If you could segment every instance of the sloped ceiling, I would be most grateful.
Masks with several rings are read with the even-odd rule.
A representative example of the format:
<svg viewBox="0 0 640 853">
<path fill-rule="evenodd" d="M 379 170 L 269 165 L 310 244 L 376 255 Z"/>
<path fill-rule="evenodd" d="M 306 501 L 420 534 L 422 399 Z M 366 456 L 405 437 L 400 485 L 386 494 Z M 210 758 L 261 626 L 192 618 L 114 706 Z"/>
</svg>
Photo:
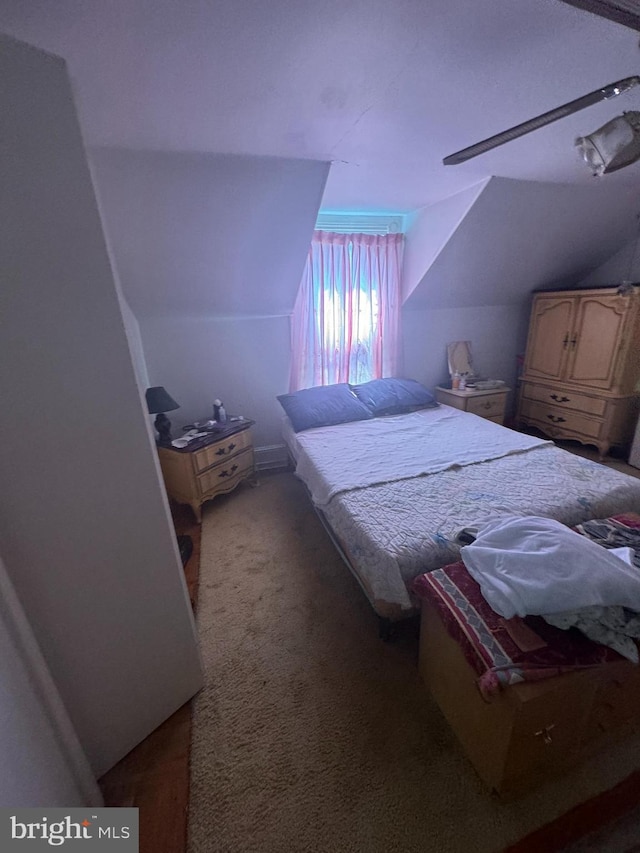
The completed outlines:
<svg viewBox="0 0 640 853">
<path fill-rule="evenodd" d="M 126 298 L 138 318 L 168 314 L 255 316 L 291 313 L 300 280 L 329 166 L 313 160 L 156 152 L 101 148 L 90 153 L 103 219 L 116 268 Z"/>
<path fill-rule="evenodd" d="M 494 178 L 488 182 L 431 265 L 424 268 L 424 274 L 406 300 L 405 308 L 448 308 L 515 304 L 529 297 L 532 290 L 542 287 L 575 285 L 634 235 L 638 198 L 634 191 L 612 195 L 606 188 L 568 186 Z M 441 203 L 423 212 L 424 217 L 437 218 Z"/>
<path fill-rule="evenodd" d="M 421 235 L 418 223 L 409 235 L 407 258 L 412 270 L 407 306 L 509 303 L 534 287 L 578 277 L 613 253 L 630 234 L 640 201 L 640 162 L 596 182 L 573 150 L 573 140 L 625 110 L 640 109 L 640 88 L 566 118 L 457 167 L 443 167 L 443 156 L 615 80 L 636 73 L 640 56 L 636 32 L 556 0 L 321 0 L 317 2 L 244 0 L 55 0 L 0 0 L 0 30 L 63 56 L 69 65 L 115 261 L 126 297 L 138 317 L 167 314 L 260 315 L 288 313 L 292 307 L 317 209 L 419 212 L 461 193 L 474 197 L 478 185 L 494 176 L 444 249 L 458 201 L 437 210 Z"/>
<path fill-rule="evenodd" d="M 457 193 L 450 197 L 416 212 L 409 217 L 403 263 L 403 303 L 422 280 L 429 269 L 475 203 L 490 179 L 475 186 Z"/>
<path fill-rule="evenodd" d="M 640 58 L 636 32 L 556 0 L 321 0 L 311 3 L 298 0 L 108 0 L 0 0 L 0 30 L 57 53 L 67 60 L 78 98 L 83 127 L 88 146 L 314 159 L 333 163 L 323 203 L 327 208 L 410 211 L 438 201 L 493 175 L 517 179 L 588 184 L 592 177 L 573 151 L 573 139 L 596 128 L 623 110 L 640 109 L 640 88 L 544 128 L 458 167 L 443 167 L 445 155 L 602 86 L 637 72 Z M 639 185 L 640 163 L 605 178 L 609 187 Z"/>
</svg>

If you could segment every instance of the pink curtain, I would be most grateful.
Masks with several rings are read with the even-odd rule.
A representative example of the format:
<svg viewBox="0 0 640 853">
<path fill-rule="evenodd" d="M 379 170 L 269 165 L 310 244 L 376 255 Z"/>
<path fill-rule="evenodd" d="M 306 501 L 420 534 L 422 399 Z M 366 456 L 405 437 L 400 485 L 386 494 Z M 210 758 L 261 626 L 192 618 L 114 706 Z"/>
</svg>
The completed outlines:
<svg viewBox="0 0 640 853">
<path fill-rule="evenodd" d="M 292 320 L 292 357 L 290 389 L 294 391 L 302 388 L 344 382 L 355 384 L 378 378 L 395 375 L 397 367 L 401 294 L 401 273 L 404 242 L 401 234 L 381 235 L 343 234 L 315 231 L 295 305 Z"/>
</svg>

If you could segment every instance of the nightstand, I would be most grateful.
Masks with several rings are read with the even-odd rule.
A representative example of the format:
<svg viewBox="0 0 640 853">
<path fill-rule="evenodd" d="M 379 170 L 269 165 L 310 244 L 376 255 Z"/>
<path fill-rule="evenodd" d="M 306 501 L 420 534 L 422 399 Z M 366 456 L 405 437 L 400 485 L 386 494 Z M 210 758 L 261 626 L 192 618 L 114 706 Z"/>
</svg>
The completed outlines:
<svg viewBox="0 0 640 853">
<path fill-rule="evenodd" d="M 186 448 L 175 448 L 171 446 L 158 446 L 158 454 L 168 496 L 178 503 L 190 505 L 198 522 L 201 522 L 201 507 L 204 502 L 235 489 L 244 479 L 255 478 L 254 452 L 250 427 L 256 422 L 247 419 L 214 431 L 209 435 L 193 441 Z"/>
<path fill-rule="evenodd" d="M 503 425 L 504 419 L 507 395 L 510 389 L 505 386 L 499 388 L 487 390 L 465 389 L 466 390 L 448 389 L 438 386 L 436 390 L 436 397 L 437 401 L 458 409 L 474 414 L 499 424 Z"/>
</svg>

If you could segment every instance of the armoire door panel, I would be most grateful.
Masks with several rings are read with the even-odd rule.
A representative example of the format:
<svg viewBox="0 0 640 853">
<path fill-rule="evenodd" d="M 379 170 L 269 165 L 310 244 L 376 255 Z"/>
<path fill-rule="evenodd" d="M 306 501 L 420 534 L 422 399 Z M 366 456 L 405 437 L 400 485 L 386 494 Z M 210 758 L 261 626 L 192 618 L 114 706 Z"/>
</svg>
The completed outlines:
<svg viewBox="0 0 640 853">
<path fill-rule="evenodd" d="M 532 317 L 529 334 L 529 341 L 525 366 L 525 376 L 548 379 L 561 379 L 566 364 L 575 308 L 575 299 L 555 296 L 538 296 L 534 301 Z"/>
<path fill-rule="evenodd" d="M 596 387 L 604 390 L 612 388 L 615 383 L 616 356 L 619 351 L 628 308 L 627 301 L 619 296 L 614 294 L 589 297 L 583 297 L 579 302 L 576 317 L 569 344 L 569 357 L 566 374 L 566 381 L 591 387 Z"/>
</svg>

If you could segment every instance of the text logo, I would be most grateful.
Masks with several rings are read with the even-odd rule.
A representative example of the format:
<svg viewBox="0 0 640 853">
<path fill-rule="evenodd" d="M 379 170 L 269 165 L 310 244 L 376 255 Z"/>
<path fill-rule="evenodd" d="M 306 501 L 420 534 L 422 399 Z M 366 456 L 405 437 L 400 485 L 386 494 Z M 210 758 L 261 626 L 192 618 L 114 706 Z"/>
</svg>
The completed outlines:
<svg viewBox="0 0 640 853">
<path fill-rule="evenodd" d="M 39 851 L 57 849 L 88 852 L 97 851 L 120 853 L 138 853 L 138 809 L 131 808 L 67 809 L 54 808 L 34 809 L 16 809 L 0 808 L 0 851 Z"/>
</svg>

